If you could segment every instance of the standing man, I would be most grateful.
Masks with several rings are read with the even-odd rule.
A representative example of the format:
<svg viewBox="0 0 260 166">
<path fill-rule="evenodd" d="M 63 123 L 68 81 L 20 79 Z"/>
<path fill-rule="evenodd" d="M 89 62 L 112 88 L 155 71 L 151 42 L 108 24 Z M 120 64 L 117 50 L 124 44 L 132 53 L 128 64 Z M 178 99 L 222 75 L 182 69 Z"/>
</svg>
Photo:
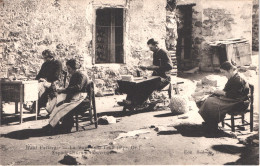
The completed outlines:
<svg viewBox="0 0 260 166">
<path fill-rule="evenodd" d="M 153 72 L 152 76 L 159 76 L 161 77 L 161 81 L 160 86 L 155 90 L 161 90 L 169 84 L 171 80 L 171 77 L 169 76 L 169 72 L 173 67 L 173 65 L 169 55 L 168 54 L 165 50 L 159 48 L 158 46 L 158 42 L 153 39 L 153 38 L 148 40 L 147 44 L 149 48 L 153 53 L 153 65 L 145 67 L 144 66 L 140 66 L 141 69 L 145 70 L 145 69 L 154 71 Z"/>
<path fill-rule="evenodd" d="M 40 108 L 45 107 L 48 101 L 48 98 L 53 99 L 56 95 L 56 87 L 55 83 L 58 81 L 59 81 L 62 70 L 62 65 L 60 61 L 54 59 L 54 53 L 47 49 L 42 52 L 42 56 L 44 60 L 44 63 L 43 63 L 39 72 L 35 79 L 39 81 L 39 90 L 38 111 L 39 109 L 38 113 L 40 113 Z M 33 108 L 35 108 L 35 102 L 32 107 Z"/>
</svg>

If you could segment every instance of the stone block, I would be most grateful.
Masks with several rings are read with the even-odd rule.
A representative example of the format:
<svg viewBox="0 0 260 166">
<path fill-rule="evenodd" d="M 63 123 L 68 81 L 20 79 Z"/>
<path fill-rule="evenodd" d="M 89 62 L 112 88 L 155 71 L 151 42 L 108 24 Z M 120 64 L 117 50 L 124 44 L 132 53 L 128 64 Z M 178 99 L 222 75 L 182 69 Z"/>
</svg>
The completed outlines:
<svg viewBox="0 0 260 166">
<path fill-rule="evenodd" d="M 209 75 L 205 77 L 202 79 L 202 84 L 207 85 L 213 86 L 217 87 L 223 85 L 224 82 L 224 84 L 228 81 L 226 80 L 228 79 L 223 76 L 213 75 Z"/>
<path fill-rule="evenodd" d="M 102 125 L 106 125 L 110 124 L 117 123 L 117 119 L 112 116 L 101 116 L 103 117 L 99 117 L 98 120 L 98 124 Z"/>
<path fill-rule="evenodd" d="M 69 153 L 65 155 L 63 159 L 60 161 L 62 164 L 69 165 L 80 165 L 85 164 L 87 159 L 88 159 L 88 155 L 91 153 L 87 151 L 80 151 L 73 153 Z"/>
</svg>

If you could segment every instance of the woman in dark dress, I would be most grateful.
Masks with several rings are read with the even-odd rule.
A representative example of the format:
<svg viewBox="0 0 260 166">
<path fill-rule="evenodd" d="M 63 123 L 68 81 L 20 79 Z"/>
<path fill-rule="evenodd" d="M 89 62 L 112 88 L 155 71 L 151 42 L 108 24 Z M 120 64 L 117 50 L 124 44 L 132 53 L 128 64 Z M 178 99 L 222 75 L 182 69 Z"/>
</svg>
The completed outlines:
<svg viewBox="0 0 260 166">
<path fill-rule="evenodd" d="M 42 52 L 42 54 L 44 61 L 38 74 L 35 79 L 39 81 L 39 89 L 38 110 L 38 114 L 40 114 L 40 110 L 42 107 L 46 107 L 46 105 L 48 101 L 48 99 L 54 99 L 52 98 L 56 97 L 56 83 L 59 81 L 62 69 L 62 65 L 60 61 L 53 58 L 55 54 L 51 51 L 47 49 Z M 32 108 L 31 112 L 35 112 L 35 105 L 36 103 L 34 102 L 31 108 Z"/>
<path fill-rule="evenodd" d="M 70 132 L 72 128 L 74 123 L 73 114 L 76 109 L 74 109 L 82 103 L 82 102 L 86 102 L 87 93 L 88 77 L 79 71 L 76 70 L 80 68 L 79 66 L 74 59 L 72 59 L 67 61 L 66 65 L 68 71 L 71 76 L 69 84 L 67 88 L 61 89 L 57 89 L 58 94 L 66 94 L 62 96 L 64 96 L 65 100 L 63 100 L 56 104 L 55 106 L 51 107 L 52 106 L 47 107 L 49 113 L 50 112 L 51 112 L 49 120 L 49 125 L 45 127 L 47 128 L 53 128 L 59 123 L 57 122 L 62 121 L 61 128 L 59 128 L 65 132 Z"/>
<path fill-rule="evenodd" d="M 237 72 L 236 67 L 234 66 L 229 62 L 224 62 L 221 66 L 221 70 L 225 75 L 228 79 L 224 89 L 215 91 L 213 95 L 207 98 L 206 100 L 201 107 L 199 111 L 200 115 L 201 115 L 205 122 L 204 124 L 212 131 L 216 131 L 218 128 L 218 123 L 222 121 L 225 117 L 226 113 L 237 112 L 244 111 L 248 106 L 248 102 L 243 102 L 247 100 L 248 100 L 249 86 L 247 82 L 241 77 L 239 75 Z"/>
</svg>

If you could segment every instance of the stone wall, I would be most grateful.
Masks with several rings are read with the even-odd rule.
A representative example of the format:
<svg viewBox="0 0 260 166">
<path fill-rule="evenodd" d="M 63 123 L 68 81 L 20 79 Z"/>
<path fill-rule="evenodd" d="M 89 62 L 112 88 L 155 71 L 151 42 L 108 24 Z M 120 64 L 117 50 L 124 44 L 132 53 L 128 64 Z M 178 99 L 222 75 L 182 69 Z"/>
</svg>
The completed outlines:
<svg viewBox="0 0 260 166">
<path fill-rule="evenodd" d="M 252 50 L 257 51 L 259 50 L 259 0 L 254 0 L 253 3 L 253 11 L 252 20 L 253 22 L 252 27 L 253 25 L 252 34 L 253 39 L 252 42 Z"/>
<path fill-rule="evenodd" d="M 204 71 L 213 71 L 211 64 L 211 49 L 208 44 L 208 42 L 224 39 L 233 38 L 246 38 L 249 42 L 251 47 L 252 45 L 252 1 L 250 0 L 203 0 L 197 3 L 201 5 L 194 7 L 194 12 L 201 13 L 201 17 L 202 21 L 201 22 L 196 20 L 195 24 L 202 27 L 201 32 L 195 33 L 193 38 L 198 40 L 195 41 L 202 44 L 198 47 L 199 49 L 200 69 Z M 200 18 L 200 16 L 197 17 Z"/>
<path fill-rule="evenodd" d="M 176 0 L 167 0 L 166 13 L 166 39 L 165 41 L 167 50 L 176 50 L 177 42 L 178 35 L 177 30 L 178 19 L 176 13 Z"/>
<path fill-rule="evenodd" d="M 65 60 L 74 57 L 84 62 L 84 56 L 88 54 L 88 46 L 90 43 L 88 37 L 92 35 L 86 30 L 92 25 L 87 22 L 84 15 L 87 3 L 81 3 L 84 1 L 80 1 L 76 4 L 72 1 L 52 1 L 30 0 L 7 0 L 1 2 L 0 6 L 1 22 L 0 44 L 2 49 L 2 60 L 0 69 L 1 73 L 0 77 L 3 77 L 7 69 L 17 68 L 17 74 L 21 76 L 34 77 L 39 69 L 42 62 L 41 55 L 42 51 L 46 49 L 52 50 L 57 54 L 56 58 L 62 60 L 64 66 L 65 64 Z"/>
<path fill-rule="evenodd" d="M 188 4 L 197 3 L 192 9 L 193 10 L 192 17 L 192 48 L 191 67 L 195 67 L 199 66 L 202 71 L 213 71 L 211 64 L 211 57 L 212 51 L 208 44 L 210 42 L 223 39 L 234 38 L 246 38 L 252 47 L 252 0 L 177 0 L 177 4 Z M 254 10 L 255 16 L 253 15 L 254 22 L 253 31 L 254 38 L 253 43 L 253 47 L 256 48 L 256 44 L 258 44 L 258 21 L 257 23 L 258 15 L 257 17 L 258 11 L 257 0 L 255 0 Z"/>
<path fill-rule="evenodd" d="M 148 49 L 146 45 L 147 40 L 152 37 L 159 40 L 161 48 L 165 48 L 166 30 L 166 13 L 165 9 L 166 5 L 166 0 L 153 3 L 149 0 L 115 0 L 111 1 L 93 0 L 74 0 L 70 1 L 66 0 L 0 0 L 0 57 L 1 61 L 0 68 L 0 78 L 5 77 L 8 69 L 10 74 L 16 73 L 18 77 L 34 78 L 40 67 L 43 62 L 41 58 L 41 52 L 46 49 L 53 50 L 56 54 L 56 58 L 61 60 L 65 66 L 66 59 L 77 58 L 83 65 L 82 69 L 93 79 L 102 79 L 106 90 L 116 87 L 115 81 L 122 74 L 135 74 L 135 66 L 140 64 L 145 65 L 151 64 L 152 60 L 152 54 Z M 93 37 L 95 17 L 95 9 L 104 7 L 119 7 L 125 9 L 125 34 L 124 38 L 125 64 L 111 64 L 97 65 L 93 63 L 93 50 L 94 42 Z"/>
</svg>

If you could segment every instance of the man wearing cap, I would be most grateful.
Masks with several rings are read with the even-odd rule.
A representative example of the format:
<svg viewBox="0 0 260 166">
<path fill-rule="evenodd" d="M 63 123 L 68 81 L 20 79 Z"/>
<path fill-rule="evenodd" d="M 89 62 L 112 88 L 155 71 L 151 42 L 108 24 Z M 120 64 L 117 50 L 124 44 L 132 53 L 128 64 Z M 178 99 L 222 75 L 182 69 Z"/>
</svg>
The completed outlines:
<svg viewBox="0 0 260 166">
<path fill-rule="evenodd" d="M 44 60 L 44 63 L 43 63 L 39 72 L 35 79 L 39 81 L 39 90 L 38 109 L 38 115 L 40 112 L 40 108 L 45 107 L 48 101 L 48 98 L 53 99 L 56 95 L 56 87 L 55 83 L 60 79 L 60 77 L 62 70 L 62 65 L 60 61 L 54 59 L 54 53 L 47 49 L 42 52 L 42 56 Z M 32 107 L 33 108 L 35 108 L 35 102 Z"/>
</svg>

